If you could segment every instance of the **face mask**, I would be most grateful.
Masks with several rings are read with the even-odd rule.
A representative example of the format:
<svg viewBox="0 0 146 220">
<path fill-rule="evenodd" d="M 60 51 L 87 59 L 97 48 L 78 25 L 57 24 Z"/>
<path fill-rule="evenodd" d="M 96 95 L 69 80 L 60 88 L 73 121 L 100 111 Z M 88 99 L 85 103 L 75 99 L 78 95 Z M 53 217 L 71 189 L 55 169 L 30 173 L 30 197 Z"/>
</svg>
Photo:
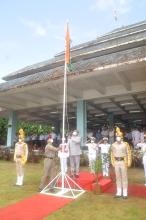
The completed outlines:
<svg viewBox="0 0 146 220">
<path fill-rule="evenodd" d="M 91 139 L 91 143 L 94 143 L 93 139 L 92 141 Z"/>
<path fill-rule="evenodd" d="M 53 139 L 49 139 L 48 141 L 49 143 L 53 143 Z"/>
<path fill-rule="evenodd" d="M 119 137 L 116 137 L 116 139 L 119 143 L 121 141 L 121 137 L 117 136 Z"/>
<path fill-rule="evenodd" d="M 73 135 L 76 136 L 77 134 L 77 132 L 73 132 Z"/>
</svg>

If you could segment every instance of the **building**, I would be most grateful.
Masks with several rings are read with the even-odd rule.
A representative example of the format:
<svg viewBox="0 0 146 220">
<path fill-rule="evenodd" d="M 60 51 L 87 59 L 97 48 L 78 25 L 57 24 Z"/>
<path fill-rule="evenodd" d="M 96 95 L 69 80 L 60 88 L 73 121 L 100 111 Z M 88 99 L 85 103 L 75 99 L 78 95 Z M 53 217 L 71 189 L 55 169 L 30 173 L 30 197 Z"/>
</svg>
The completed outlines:
<svg viewBox="0 0 146 220">
<path fill-rule="evenodd" d="M 68 119 L 71 127 L 77 127 L 85 140 L 87 127 L 90 128 L 97 127 L 104 124 L 108 120 L 109 124 L 118 123 L 138 123 L 146 125 L 146 20 L 139 23 L 117 29 L 94 40 L 76 46 L 71 48 L 72 64 L 72 71 L 68 73 Z M 11 146 L 12 144 L 15 131 L 16 118 L 26 121 L 35 121 L 52 124 L 56 127 L 60 126 L 62 119 L 63 85 L 64 69 L 64 52 L 61 52 L 52 59 L 23 68 L 3 78 L 6 82 L 0 84 L 0 105 L 1 107 L 0 116 L 9 117 L 8 135 L 7 146 Z"/>
</svg>

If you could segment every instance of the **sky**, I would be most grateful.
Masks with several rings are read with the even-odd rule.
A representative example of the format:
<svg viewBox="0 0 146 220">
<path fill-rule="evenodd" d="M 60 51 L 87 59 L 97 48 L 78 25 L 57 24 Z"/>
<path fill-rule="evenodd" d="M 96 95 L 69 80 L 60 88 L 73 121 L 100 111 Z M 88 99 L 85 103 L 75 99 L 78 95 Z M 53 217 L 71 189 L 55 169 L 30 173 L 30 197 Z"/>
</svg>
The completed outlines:
<svg viewBox="0 0 146 220">
<path fill-rule="evenodd" d="M 68 20 L 69 24 L 72 46 L 92 40 L 114 29 L 131 24 L 146 20 L 146 0 L 75 0 L 71 1 L 67 0 L 0 0 L 0 82 L 3 82 L 1 78 L 24 67 L 53 58 L 53 56 L 59 52 L 64 50 L 65 44 L 65 25 Z"/>
</svg>

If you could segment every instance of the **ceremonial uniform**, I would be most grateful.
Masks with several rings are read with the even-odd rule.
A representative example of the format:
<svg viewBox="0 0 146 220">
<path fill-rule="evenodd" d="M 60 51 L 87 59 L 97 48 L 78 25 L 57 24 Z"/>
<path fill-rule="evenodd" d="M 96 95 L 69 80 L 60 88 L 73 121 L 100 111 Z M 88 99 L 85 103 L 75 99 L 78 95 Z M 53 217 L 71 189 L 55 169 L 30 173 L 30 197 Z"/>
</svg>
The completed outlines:
<svg viewBox="0 0 146 220">
<path fill-rule="evenodd" d="M 141 134 L 139 130 L 137 129 L 136 129 L 132 131 L 132 142 L 135 149 L 137 148 L 137 145 L 140 141 L 141 143 Z"/>
<path fill-rule="evenodd" d="M 88 155 L 89 163 L 90 171 L 91 173 L 95 173 L 95 166 L 97 155 L 98 152 L 96 151 L 98 150 L 97 145 L 94 141 L 95 141 L 95 138 L 91 137 L 91 142 L 86 144 L 88 148 Z M 93 139 L 93 142 L 92 140 Z"/>
<path fill-rule="evenodd" d="M 102 167 L 103 176 L 108 176 L 109 174 L 109 154 L 110 144 L 106 143 L 101 143 L 103 144 L 99 144 L 100 151 L 101 153 Z"/>
<path fill-rule="evenodd" d="M 129 144 L 126 142 L 122 141 L 121 136 L 117 136 L 117 141 L 112 144 L 111 151 L 111 161 L 113 166 L 115 167 L 116 181 L 117 190 L 116 197 L 121 197 L 123 194 L 123 198 L 127 198 L 128 190 L 128 185 L 127 170 L 127 166 L 128 168 L 131 164 L 131 152 Z"/>
<path fill-rule="evenodd" d="M 140 147 L 143 155 L 143 160 L 142 158 L 143 162 L 144 170 L 145 180 L 145 184 L 144 184 L 146 187 L 146 135 L 145 133 L 144 139 L 144 143 L 140 143 L 136 145 L 139 147 Z"/>
<path fill-rule="evenodd" d="M 16 166 L 17 178 L 16 185 L 20 186 L 23 185 L 24 173 L 24 166 L 27 160 L 28 156 L 28 147 L 26 143 L 24 143 L 23 138 L 19 137 L 19 141 L 15 144 L 14 159 L 15 163 L 16 161 Z"/>
<path fill-rule="evenodd" d="M 56 163 L 55 159 L 56 155 L 56 151 L 57 153 L 59 149 L 53 146 L 52 144 L 53 140 L 51 139 L 49 139 L 47 144 L 45 148 L 45 153 L 44 158 L 45 156 L 44 163 L 44 174 L 41 180 L 40 187 L 39 185 L 39 190 L 41 190 L 45 187 L 48 182 L 48 177 L 50 180 L 51 181 L 55 176 L 55 169 Z"/>
</svg>

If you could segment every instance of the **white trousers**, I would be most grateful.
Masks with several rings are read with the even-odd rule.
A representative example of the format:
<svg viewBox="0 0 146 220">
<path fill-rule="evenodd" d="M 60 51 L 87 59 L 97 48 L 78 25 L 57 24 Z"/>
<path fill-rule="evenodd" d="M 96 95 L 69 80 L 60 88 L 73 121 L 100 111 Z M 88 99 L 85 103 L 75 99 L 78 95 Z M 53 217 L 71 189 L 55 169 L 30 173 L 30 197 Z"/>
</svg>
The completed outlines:
<svg viewBox="0 0 146 220">
<path fill-rule="evenodd" d="M 64 158 L 60 157 L 60 160 L 61 170 L 64 175 L 67 173 L 67 158 Z"/>
<path fill-rule="evenodd" d="M 103 176 L 108 176 L 109 174 L 109 161 L 108 154 L 101 154 L 102 164 L 102 168 Z"/>
<path fill-rule="evenodd" d="M 143 161 L 144 171 L 145 179 L 146 177 L 146 155 L 143 156 Z"/>
</svg>

